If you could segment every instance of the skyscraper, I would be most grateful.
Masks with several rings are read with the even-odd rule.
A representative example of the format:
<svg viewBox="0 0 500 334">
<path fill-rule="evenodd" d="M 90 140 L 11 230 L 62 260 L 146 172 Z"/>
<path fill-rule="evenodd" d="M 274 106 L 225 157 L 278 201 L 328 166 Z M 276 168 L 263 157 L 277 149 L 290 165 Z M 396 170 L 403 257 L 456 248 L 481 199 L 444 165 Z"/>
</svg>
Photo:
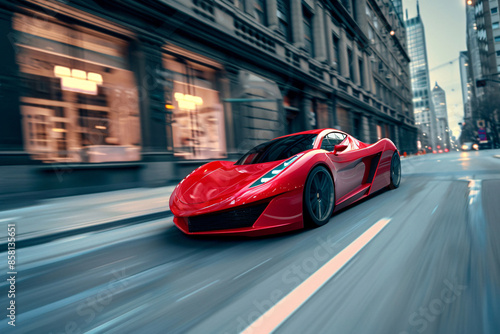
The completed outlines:
<svg viewBox="0 0 500 334">
<path fill-rule="evenodd" d="M 472 138 L 480 141 L 488 147 L 500 146 L 500 112 L 498 107 L 500 100 L 498 93 L 500 86 L 498 82 L 500 69 L 500 27 L 499 0 L 472 0 L 467 3 L 466 10 L 467 28 L 468 70 L 469 80 L 471 84 L 470 107 L 471 105 L 470 122 L 465 122 L 461 132 L 465 133 L 460 138 Z M 483 133 L 482 139 L 478 137 L 479 132 Z"/>
<path fill-rule="evenodd" d="M 430 83 L 428 63 L 424 25 L 421 18 L 418 0 L 417 2 L 417 16 L 410 19 L 407 16 L 406 25 L 409 55 L 411 59 L 410 68 L 412 84 L 414 112 L 416 125 L 420 129 L 418 139 L 421 144 L 421 148 L 432 151 L 435 147 L 437 142 L 436 129 L 436 117 L 430 91 Z"/>
<path fill-rule="evenodd" d="M 471 99 L 472 94 L 472 90 L 474 86 L 472 82 L 469 69 L 470 67 L 470 63 L 468 53 L 467 51 L 460 52 L 459 61 L 461 81 L 462 97 L 463 104 L 464 108 L 464 121 L 470 120 L 472 116 Z"/>
<path fill-rule="evenodd" d="M 449 131 L 447 107 L 446 98 L 446 94 L 444 90 L 436 82 L 432 92 L 433 103 L 434 103 L 437 122 L 437 149 L 444 148 L 450 149 L 450 135 Z"/>
</svg>

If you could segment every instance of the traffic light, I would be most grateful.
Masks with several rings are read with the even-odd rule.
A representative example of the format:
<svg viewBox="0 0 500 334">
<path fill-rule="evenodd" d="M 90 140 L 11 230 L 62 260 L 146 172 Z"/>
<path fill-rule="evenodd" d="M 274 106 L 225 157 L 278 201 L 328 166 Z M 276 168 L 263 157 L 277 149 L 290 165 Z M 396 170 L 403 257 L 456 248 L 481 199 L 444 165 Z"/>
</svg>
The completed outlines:
<svg viewBox="0 0 500 334">
<path fill-rule="evenodd" d="M 476 86 L 477 88 L 484 87 L 487 85 L 486 80 L 477 80 L 476 82 Z"/>
</svg>

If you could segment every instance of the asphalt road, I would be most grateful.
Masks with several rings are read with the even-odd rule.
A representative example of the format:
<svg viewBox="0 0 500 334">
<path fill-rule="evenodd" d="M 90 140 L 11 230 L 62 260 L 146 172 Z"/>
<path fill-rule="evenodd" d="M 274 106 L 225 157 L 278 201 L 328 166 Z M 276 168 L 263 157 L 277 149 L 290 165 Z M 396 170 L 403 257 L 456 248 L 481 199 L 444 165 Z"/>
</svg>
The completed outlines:
<svg viewBox="0 0 500 334">
<path fill-rule="evenodd" d="M 35 246 L 22 248 L 17 251 L 16 303 L 16 333 L 238 333 L 249 327 L 247 333 L 263 333 L 267 320 L 284 314 L 275 304 L 298 287 L 305 287 L 324 265 L 339 258 L 347 248 L 381 221 L 388 223 L 361 248 L 337 271 L 327 276 L 319 288 L 308 295 L 298 307 L 289 306 L 288 315 L 274 328 L 276 333 L 500 333 L 500 159 L 494 157 L 500 151 L 460 152 L 411 158 L 403 161 L 403 178 L 399 189 L 382 192 L 333 216 L 328 224 L 320 228 L 258 239 L 190 238 L 180 233 L 169 218 L 140 224 L 74 236 Z M 6 313 L 8 282 L 3 280 L 0 285 L 1 310 Z M 0 333 L 11 333 L 13 329 L 2 315 Z M 6 256 L 3 252 L 0 267 L 2 273 L 7 272 Z"/>
</svg>

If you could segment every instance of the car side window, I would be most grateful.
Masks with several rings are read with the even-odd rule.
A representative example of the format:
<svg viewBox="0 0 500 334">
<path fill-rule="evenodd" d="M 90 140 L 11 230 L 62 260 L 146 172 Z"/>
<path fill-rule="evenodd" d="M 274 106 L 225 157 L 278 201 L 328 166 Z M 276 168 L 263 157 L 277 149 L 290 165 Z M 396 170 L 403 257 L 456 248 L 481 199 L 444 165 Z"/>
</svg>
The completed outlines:
<svg viewBox="0 0 500 334">
<path fill-rule="evenodd" d="M 324 149 L 328 151 L 332 151 L 334 150 L 334 146 L 339 144 L 347 137 L 343 133 L 333 132 L 328 134 L 324 137 L 322 142 L 321 149 Z"/>
</svg>

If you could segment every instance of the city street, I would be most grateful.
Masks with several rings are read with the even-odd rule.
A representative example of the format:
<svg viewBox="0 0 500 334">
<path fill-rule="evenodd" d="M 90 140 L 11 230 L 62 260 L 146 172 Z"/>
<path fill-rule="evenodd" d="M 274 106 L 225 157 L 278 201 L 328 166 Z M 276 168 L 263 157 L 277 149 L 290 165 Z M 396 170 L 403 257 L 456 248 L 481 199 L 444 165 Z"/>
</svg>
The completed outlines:
<svg viewBox="0 0 500 334">
<path fill-rule="evenodd" d="M 168 194 L 160 194 L 157 189 L 140 191 L 121 197 L 119 203 L 100 200 L 103 194 L 51 200 L 51 204 L 16 208 L 14 217 L 3 212 L 0 221 L 3 237 L 9 223 L 15 223 L 20 234 L 24 224 L 37 226 L 32 235 L 19 235 L 20 239 L 39 236 L 44 227 L 55 233 L 65 229 L 65 220 L 78 222 L 78 228 L 96 224 L 92 213 L 107 220 L 130 218 L 131 208 L 145 207 L 135 212 L 138 222 L 75 233 L 26 243 L 16 250 L 16 332 L 23 333 L 240 333 L 264 333 L 265 322 L 280 312 L 266 312 L 382 219 L 387 224 L 340 268 L 274 328 L 277 333 L 500 333 L 500 149 L 415 156 L 402 160 L 402 180 L 399 189 L 383 191 L 334 215 L 324 227 L 262 238 L 194 238 L 183 235 L 174 225 L 168 211 Z M 2 309 L 6 312 L 8 280 L 0 283 Z M 166 210 L 165 217 L 141 222 L 140 216 Z M 0 327 L 0 333 L 13 332 L 4 314 Z M 6 254 L 3 248 L 1 271 L 6 274 Z M 62 201 L 66 201 L 61 210 L 47 214 Z M 87 211 L 86 217 L 77 212 Z"/>
</svg>

